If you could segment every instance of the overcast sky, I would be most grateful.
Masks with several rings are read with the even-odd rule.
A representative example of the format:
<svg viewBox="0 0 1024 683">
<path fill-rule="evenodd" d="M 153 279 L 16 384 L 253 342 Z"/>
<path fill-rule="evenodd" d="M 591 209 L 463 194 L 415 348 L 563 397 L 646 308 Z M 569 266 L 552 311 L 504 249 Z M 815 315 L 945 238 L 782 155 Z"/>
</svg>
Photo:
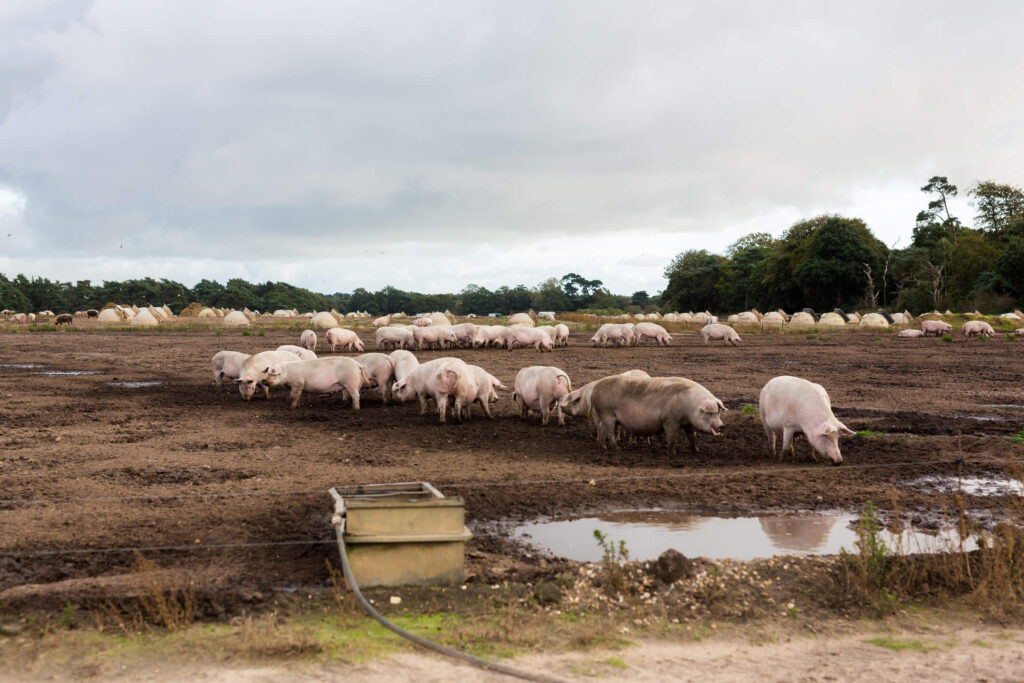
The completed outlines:
<svg viewBox="0 0 1024 683">
<path fill-rule="evenodd" d="M 65 280 L 163 276 L 192 284 L 200 279 L 283 280 L 324 292 L 391 286 L 422 291 L 455 291 L 466 285 L 528 284 L 572 271 L 602 280 L 616 293 L 664 288 L 663 268 L 676 253 L 693 247 L 720 251 L 748 231 L 780 233 L 797 220 L 829 211 L 862 218 L 885 243 L 907 246 L 916 213 L 928 203 L 919 189 L 931 175 L 946 175 L 964 191 L 978 179 L 1024 185 L 1024 2 L 825 2 L 537 1 L 282 2 L 6 0 L 0 3 L 0 270 Z M 974 210 L 963 200 L 955 208 L 969 224 Z"/>
</svg>

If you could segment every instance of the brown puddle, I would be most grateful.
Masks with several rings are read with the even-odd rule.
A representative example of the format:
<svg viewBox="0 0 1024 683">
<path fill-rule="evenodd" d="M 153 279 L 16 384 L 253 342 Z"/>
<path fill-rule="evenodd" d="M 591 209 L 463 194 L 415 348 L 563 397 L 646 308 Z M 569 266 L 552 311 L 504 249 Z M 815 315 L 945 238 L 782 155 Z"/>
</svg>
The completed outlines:
<svg viewBox="0 0 1024 683">
<path fill-rule="evenodd" d="M 657 558 L 665 550 L 672 548 L 689 557 L 746 560 L 796 554 L 837 554 L 841 549 L 856 552 L 857 533 L 851 526 L 858 516 L 848 513 L 785 513 L 750 516 L 717 516 L 675 511 L 652 510 L 648 511 L 621 511 L 589 517 L 565 518 L 537 522 L 517 527 L 514 535 L 557 556 L 579 561 L 594 562 L 602 560 L 603 551 L 593 534 L 597 529 L 618 547 L 619 541 L 625 541 L 630 559 L 644 560 Z M 931 534 L 907 529 L 899 537 L 883 530 L 881 537 L 892 549 L 901 544 L 904 553 L 934 553 L 957 548 L 958 539 L 954 533 Z"/>
</svg>

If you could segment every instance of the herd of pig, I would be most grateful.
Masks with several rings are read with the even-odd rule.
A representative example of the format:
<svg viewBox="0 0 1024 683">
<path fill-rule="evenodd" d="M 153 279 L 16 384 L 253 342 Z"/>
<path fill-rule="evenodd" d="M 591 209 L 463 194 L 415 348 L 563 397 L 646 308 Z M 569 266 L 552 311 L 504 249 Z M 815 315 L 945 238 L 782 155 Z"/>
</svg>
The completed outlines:
<svg viewBox="0 0 1024 683">
<path fill-rule="evenodd" d="M 489 405 L 499 400 L 497 391 L 509 389 L 500 380 L 482 368 L 453 357 L 443 357 L 420 363 L 413 353 L 405 349 L 347 357 L 316 358 L 311 330 L 305 331 L 298 345 L 287 345 L 251 355 L 233 351 L 219 351 L 212 359 L 213 377 L 219 389 L 225 380 L 237 382 L 242 398 L 250 401 L 258 389 L 269 399 L 271 387 L 288 387 L 293 409 L 299 405 L 303 393 L 340 394 L 358 411 L 362 389 L 377 388 L 384 404 L 419 400 L 421 415 L 426 415 L 432 401 L 442 424 L 449 416 L 459 422 L 470 417 L 472 406 L 477 403 L 488 418 L 494 419 Z M 565 425 L 564 413 L 589 419 L 602 447 L 616 449 L 619 436 L 638 437 L 664 436 L 669 454 L 674 456 L 680 429 L 686 434 L 692 452 L 697 452 L 696 432 L 720 435 L 725 405 L 701 384 L 682 377 L 652 377 L 640 369 L 598 379 L 574 390 L 567 372 L 553 366 L 532 366 L 521 369 L 514 378 L 513 397 L 524 420 L 531 411 L 539 412 L 544 426 L 555 411 L 559 425 Z M 794 376 L 779 376 L 766 383 L 759 396 L 759 415 L 774 454 L 782 454 L 793 451 L 794 436 L 802 434 L 813 450 L 837 464 L 842 461 L 837 436 L 854 433 L 833 416 L 828 395 L 822 386 Z"/>
</svg>

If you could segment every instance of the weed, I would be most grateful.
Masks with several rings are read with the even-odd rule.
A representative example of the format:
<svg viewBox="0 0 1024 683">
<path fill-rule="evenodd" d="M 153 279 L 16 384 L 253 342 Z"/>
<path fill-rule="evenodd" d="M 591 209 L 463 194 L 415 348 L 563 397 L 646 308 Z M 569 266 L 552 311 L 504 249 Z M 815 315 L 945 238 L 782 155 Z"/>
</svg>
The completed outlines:
<svg viewBox="0 0 1024 683">
<path fill-rule="evenodd" d="M 872 438 L 884 435 L 882 433 L 869 430 L 859 430 L 855 432 L 855 436 L 861 437 Z"/>
<path fill-rule="evenodd" d="M 223 332 L 219 330 L 215 332 L 216 337 L 217 336 L 222 336 Z"/>
<path fill-rule="evenodd" d="M 1009 341 L 1014 341 L 1018 338 L 1015 334 L 1011 333 L 1007 333 L 1005 338 Z"/>
<path fill-rule="evenodd" d="M 751 416 L 758 416 L 759 414 L 758 408 L 752 404 L 745 404 L 741 409 L 741 414 Z"/>
<path fill-rule="evenodd" d="M 261 337 L 265 337 L 265 330 L 260 330 L 257 334 L 257 336 Z"/>
<path fill-rule="evenodd" d="M 841 565 L 846 569 L 847 589 L 882 613 L 890 613 L 898 607 L 898 598 L 895 592 L 889 588 L 889 580 L 893 565 L 888 547 L 882 535 L 883 529 L 877 510 L 872 501 L 868 501 L 866 508 L 860 513 L 857 528 L 856 552 L 848 552 L 844 549 L 840 550 Z"/>
<path fill-rule="evenodd" d="M 253 332 L 249 330 L 243 330 L 241 333 L 242 336 L 252 336 L 253 334 Z"/>
<path fill-rule="evenodd" d="M 979 647 L 987 648 L 991 648 L 994 646 L 991 642 L 980 639 L 975 639 L 970 642 Z"/>
<path fill-rule="evenodd" d="M 953 339 L 952 335 L 948 334 L 944 334 L 941 338 L 943 342 L 951 342 L 954 340 Z"/>
<path fill-rule="evenodd" d="M 932 650 L 938 649 L 938 645 L 927 644 L 919 640 L 909 640 L 899 639 L 887 636 L 881 636 L 865 640 L 864 642 L 895 651 L 913 650 L 923 652 L 928 652 Z"/>
<path fill-rule="evenodd" d="M 602 583 L 607 594 L 613 597 L 626 589 L 627 583 L 626 571 L 623 565 L 630 557 L 624 540 L 620 540 L 617 545 L 605 534 L 598 529 L 594 529 L 593 535 L 603 551 L 602 562 L 604 566 L 604 572 L 602 576 Z"/>
<path fill-rule="evenodd" d="M 75 610 L 69 600 L 65 605 L 65 606 L 57 622 L 58 628 L 65 629 L 70 628 L 74 620 Z"/>
<path fill-rule="evenodd" d="M 1024 427 L 1010 438 L 1012 442 L 1020 444 L 1024 444 Z"/>
<path fill-rule="evenodd" d="M 628 668 L 624 661 L 620 658 L 612 656 L 607 658 L 603 661 L 607 664 L 615 668 L 621 669 L 623 670 Z"/>
</svg>

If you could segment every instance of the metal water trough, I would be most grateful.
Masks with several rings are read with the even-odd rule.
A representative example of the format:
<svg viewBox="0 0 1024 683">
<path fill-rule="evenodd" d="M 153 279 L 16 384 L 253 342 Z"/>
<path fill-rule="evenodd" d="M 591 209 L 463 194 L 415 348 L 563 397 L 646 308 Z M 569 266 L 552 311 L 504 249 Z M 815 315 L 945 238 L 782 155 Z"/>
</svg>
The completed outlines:
<svg viewBox="0 0 1024 683">
<path fill-rule="evenodd" d="M 328 490 L 336 504 L 332 524 L 340 526 L 353 576 L 360 586 L 437 585 L 456 585 L 462 583 L 465 542 L 472 536 L 465 524 L 464 503 L 460 497 L 448 498 L 427 482 L 407 482 L 388 484 L 373 484 Z"/>
</svg>

